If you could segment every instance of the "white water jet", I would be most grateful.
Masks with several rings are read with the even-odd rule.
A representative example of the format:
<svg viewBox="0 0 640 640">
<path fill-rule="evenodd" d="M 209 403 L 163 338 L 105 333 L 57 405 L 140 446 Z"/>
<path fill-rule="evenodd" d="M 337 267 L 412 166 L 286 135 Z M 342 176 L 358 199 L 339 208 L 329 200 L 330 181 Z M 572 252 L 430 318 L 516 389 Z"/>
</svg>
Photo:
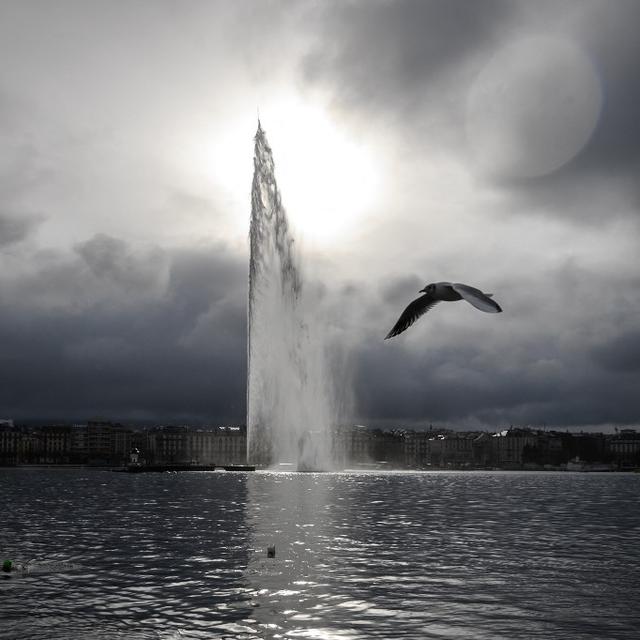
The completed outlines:
<svg viewBox="0 0 640 640">
<path fill-rule="evenodd" d="M 276 180 L 272 152 L 259 122 L 255 140 L 251 217 L 248 322 L 247 455 L 250 463 L 264 466 L 291 465 L 292 470 L 324 470 L 333 468 L 331 449 L 331 427 L 334 421 L 325 354 L 324 342 L 320 337 L 316 315 L 304 313 L 303 285 L 298 258 Z"/>
</svg>

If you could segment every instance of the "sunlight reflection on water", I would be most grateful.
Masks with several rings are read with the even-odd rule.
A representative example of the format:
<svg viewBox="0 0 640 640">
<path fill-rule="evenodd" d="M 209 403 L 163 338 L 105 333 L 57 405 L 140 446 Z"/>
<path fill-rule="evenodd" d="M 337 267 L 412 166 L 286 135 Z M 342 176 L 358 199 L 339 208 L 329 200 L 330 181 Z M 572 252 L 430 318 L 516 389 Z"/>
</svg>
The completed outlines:
<svg viewBox="0 0 640 640">
<path fill-rule="evenodd" d="M 134 638 L 342 638 L 635 638 L 640 619 L 636 605 L 640 598 L 638 581 L 640 517 L 637 501 L 640 476 L 629 474 L 446 473 L 326 474 L 261 473 L 113 474 L 97 471 L 33 471 L 0 469 L 0 513 L 9 514 L 0 524 L 1 555 L 22 563 L 32 560 L 33 572 L 11 574 L 0 581 L 0 638 Z M 57 571 L 47 570 L 47 563 L 66 563 Z M 268 546 L 275 545 L 275 558 L 266 557 Z"/>
</svg>

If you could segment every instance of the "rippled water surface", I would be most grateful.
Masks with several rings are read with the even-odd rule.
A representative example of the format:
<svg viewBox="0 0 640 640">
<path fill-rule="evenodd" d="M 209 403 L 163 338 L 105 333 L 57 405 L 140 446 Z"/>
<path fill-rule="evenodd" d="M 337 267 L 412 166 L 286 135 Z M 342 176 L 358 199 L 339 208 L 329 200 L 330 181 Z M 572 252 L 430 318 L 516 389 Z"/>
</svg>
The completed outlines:
<svg viewBox="0 0 640 640">
<path fill-rule="evenodd" d="M 30 639 L 93 638 L 99 639 L 194 638 L 469 638 L 490 639 L 559 638 L 637 639 L 640 626 L 640 474 L 467 473 L 309 474 L 242 473 L 120 474 L 94 470 L 44 470 L 0 469 L 0 556 L 29 564 L 29 571 L 0 578 L 0 638 Z M 276 558 L 267 558 L 267 546 L 276 544 Z"/>
</svg>

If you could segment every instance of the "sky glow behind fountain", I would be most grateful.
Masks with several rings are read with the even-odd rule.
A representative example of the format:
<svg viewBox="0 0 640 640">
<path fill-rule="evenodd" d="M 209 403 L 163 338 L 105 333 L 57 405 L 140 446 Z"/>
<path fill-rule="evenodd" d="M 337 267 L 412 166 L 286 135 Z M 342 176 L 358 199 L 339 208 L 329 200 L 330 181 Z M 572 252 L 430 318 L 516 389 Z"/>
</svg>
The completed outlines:
<svg viewBox="0 0 640 640">
<path fill-rule="evenodd" d="M 250 262 L 249 275 L 247 408 L 248 460 L 253 464 L 273 466 L 288 462 L 297 470 L 323 470 L 332 468 L 331 447 L 332 402 L 328 383 L 324 345 L 315 316 L 305 313 L 301 272 L 287 218 L 276 182 L 273 155 L 259 122 L 255 140 L 250 231 Z"/>
</svg>

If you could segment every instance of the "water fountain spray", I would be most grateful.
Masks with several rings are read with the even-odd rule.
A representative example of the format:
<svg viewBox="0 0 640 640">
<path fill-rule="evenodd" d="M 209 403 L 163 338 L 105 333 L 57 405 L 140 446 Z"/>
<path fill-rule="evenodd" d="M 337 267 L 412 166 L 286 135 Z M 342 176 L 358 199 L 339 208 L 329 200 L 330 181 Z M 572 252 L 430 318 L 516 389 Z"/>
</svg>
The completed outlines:
<svg viewBox="0 0 640 640">
<path fill-rule="evenodd" d="M 248 332 L 247 434 L 248 459 L 250 463 L 262 466 L 286 465 L 293 470 L 325 470 L 333 467 L 331 452 L 331 426 L 334 420 L 328 381 L 324 343 L 321 339 L 316 315 L 306 312 L 302 276 L 293 238 L 276 180 L 273 156 L 264 131 L 259 122 L 255 137 L 254 166 L 251 200 Z"/>
</svg>

